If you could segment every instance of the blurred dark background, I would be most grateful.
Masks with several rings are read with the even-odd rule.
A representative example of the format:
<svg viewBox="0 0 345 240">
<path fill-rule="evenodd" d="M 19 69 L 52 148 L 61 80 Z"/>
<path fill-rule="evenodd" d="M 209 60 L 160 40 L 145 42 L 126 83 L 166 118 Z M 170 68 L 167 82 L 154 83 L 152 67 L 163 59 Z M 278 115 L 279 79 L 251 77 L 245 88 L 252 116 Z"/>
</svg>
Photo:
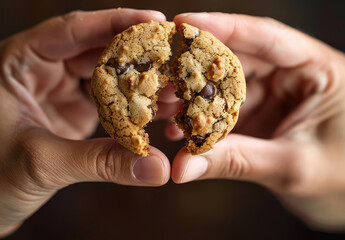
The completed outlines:
<svg viewBox="0 0 345 240">
<path fill-rule="evenodd" d="M 147 188 L 129 187 L 106 183 L 84 183 L 74 185 L 60 191 L 51 200 L 29 219 L 24 224 L 17 232 L 7 239 L 13 240 L 22 239 L 146 239 L 309 239 L 345 239 L 345 235 L 324 233 L 310 229 L 283 208 L 271 193 L 259 186 L 247 182 L 219 181 L 204 181 L 180 185 L 170 182 L 161 188 Z M 127 7 L 159 10 L 166 14 L 170 21 L 178 13 L 192 11 L 219 11 L 272 17 L 301 30 L 343 51 L 345 50 L 345 1 L 325 0 L 178 0 L 171 1 L 155 0 L 78 0 L 15 0 L 7 1 L 1 0 L 0 5 L 0 20 L 1 24 L 0 39 L 30 27 L 45 19 L 77 9 L 90 10 L 118 7 Z M 154 129 L 163 129 L 165 122 L 159 121 L 150 124 L 148 128 L 153 146 L 159 147 L 171 160 L 182 145 L 184 141 L 170 142 L 159 132 Z M 107 136 L 100 127 L 94 136 Z"/>
</svg>

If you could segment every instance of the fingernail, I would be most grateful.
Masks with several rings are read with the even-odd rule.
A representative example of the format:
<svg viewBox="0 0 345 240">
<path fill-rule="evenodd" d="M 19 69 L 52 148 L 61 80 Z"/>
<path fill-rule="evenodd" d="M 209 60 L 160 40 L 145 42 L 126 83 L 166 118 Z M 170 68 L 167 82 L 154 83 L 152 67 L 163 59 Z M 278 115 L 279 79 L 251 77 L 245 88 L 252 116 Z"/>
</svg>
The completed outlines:
<svg viewBox="0 0 345 240">
<path fill-rule="evenodd" d="M 178 14 L 178 16 L 184 17 L 188 17 L 186 16 L 193 14 L 192 12 L 188 12 L 186 13 Z"/>
<path fill-rule="evenodd" d="M 149 10 L 151 15 L 154 15 L 159 18 L 165 19 L 165 15 L 161 12 L 154 10 Z"/>
<path fill-rule="evenodd" d="M 163 182 L 165 178 L 164 173 L 164 168 L 162 160 L 156 156 L 152 155 L 151 156 L 140 158 L 134 163 L 133 168 L 133 174 L 135 178 L 143 183 L 151 185 L 161 185 Z"/>
<path fill-rule="evenodd" d="M 193 12 L 188 12 L 186 13 L 178 14 L 179 17 L 186 17 L 190 15 L 194 15 L 192 14 L 199 16 L 208 16 L 208 13 L 206 12 L 199 13 Z"/>
<path fill-rule="evenodd" d="M 182 175 L 181 183 L 183 183 L 195 180 L 202 176 L 207 170 L 209 165 L 209 164 L 206 158 L 201 156 L 197 156 L 190 158 L 188 162 L 183 176 Z"/>
</svg>

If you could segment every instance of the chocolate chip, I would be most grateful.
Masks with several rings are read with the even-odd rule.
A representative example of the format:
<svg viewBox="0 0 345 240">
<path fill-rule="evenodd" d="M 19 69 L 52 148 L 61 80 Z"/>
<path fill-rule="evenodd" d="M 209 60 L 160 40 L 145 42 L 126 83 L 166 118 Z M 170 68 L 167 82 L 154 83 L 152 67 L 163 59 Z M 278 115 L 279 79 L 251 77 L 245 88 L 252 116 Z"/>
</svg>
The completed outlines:
<svg viewBox="0 0 345 240">
<path fill-rule="evenodd" d="M 120 65 L 118 63 L 115 58 L 110 58 L 106 64 L 108 66 L 115 68 L 116 73 L 119 74 L 123 74 L 127 73 L 129 69 L 129 65 L 128 64 Z"/>
<path fill-rule="evenodd" d="M 185 43 L 189 48 L 194 40 L 194 38 L 188 38 L 190 39 L 185 39 Z"/>
<path fill-rule="evenodd" d="M 213 100 L 215 96 L 216 92 L 216 89 L 214 85 L 208 83 L 201 91 L 199 94 L 199 95 L 205 99 L 209 100 Z"/>
<path fill-rule="evenodd" d="M 178 98 L 183 99 L 183 92 L 182 91 L 178 91 L 178 89 L 175 93 L 175 96 Z"/>
<path fill-rule="evenodd" d="M 221 118 L 218 118 L 216 122 L 214 124 L 218 123 L 224 120 L 226 118 L 223 117 L 219 117 Z"/>
<path fill-rule="evenodd" d="M 191 117 L 187 116 L 186 115 L 186 120 L 185 120 L 190 130 L 191 129 L 193 128 L 192 122 L 193 120 Z"/>
<path fill-rule="evenodd" d="M 213 123 L 212 128 L 215 129 L 216 125 L 220 123 L 222 120 L 223 122 L 225 118 L 221 117 L 219 118 L 218 118 L 216 122 Z"/>
<path fill-rule="evenodd" d="M 199 135 L 194 135 L 191 137 L 193 142 L 194 142 L 197 147 L 203 146 L 201 145 L 205 142 L 205 138 Z"/>
<path fill-rule="evenodd" d="M 134 68 L 139 72 L 144 72 L 149 71 L 152 67 L 152 63 L 146 63 L 142 64 L 135 64 Z"/>
<path fill-rule="evenodd" d="M 120 65 L 116 68 L 116 72 L 119 74 L 124 74 L 128 72 L 129 70 L 129 66 L 130 65 L 126 64 L 122 66 Z"/>
<path fill-rule="evenodd" d="M 151 111 L 151 115 L 153 119 L 154 118 L 156 113 L 155 112 L 154 108 L 152 104 L 151 104 L 147 106 Z"/>
<path fill-rule="evenodd" d="M 187 115 L 182 115 L 181 119 L 180 117 L 181 122 L 185 123 L 186 124 L 187 124 L 189 131 L 191 131 L 193 127 L 192 124 L 193 119 L 189 116 Z"/>
<path fill-rule="evenodd" d="M 115 66 L 119 65 L 118 64 L 116 60 L 114 59 L 116 58 L 110 58 L 106 64 L 108 66 L 115 68 Z"/>
<path fill-rule="evenodd" d="M 192 38 L 185 38 L 185 44 L 189 47 L 190 47 L 192 43 L 195 39 L 195 38 L 199 36 L 199 32 Z"/>
<path fill-rule="evenodd" d="M 188 72 L 187 73 L 185 78 L 190 78 L 191 74 L 192 73 Z"/>
</svg>

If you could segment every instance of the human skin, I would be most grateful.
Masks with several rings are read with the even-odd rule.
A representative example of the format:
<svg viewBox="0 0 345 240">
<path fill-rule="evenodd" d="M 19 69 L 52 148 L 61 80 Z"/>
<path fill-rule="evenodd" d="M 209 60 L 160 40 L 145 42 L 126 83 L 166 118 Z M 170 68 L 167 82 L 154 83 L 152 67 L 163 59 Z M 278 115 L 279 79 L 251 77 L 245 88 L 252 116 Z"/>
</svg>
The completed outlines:
<svg viewBox="0 0 345 240">
<path fill-rule="evenodd" d="M 212 33 L 234 51 L 241 61 L 246 75 L 250 76 L 247 82 L 247 100 L 240 111 L 239 121 L 233 133 L 215 145 L 214 149 L 202 155 L 194 156 L 186 152 L 185 148 L 181 149 L 172 163 L 172 178 L 174 182 L 179 183 L 205 179 L 228 179 L 254 182 L 266 187 L 275 193 L 282 203 L 312 227 L 328 230 L 345 230 L 345 130 L 344 126 L 345 120 L 345 58 L 343 53 L 303 33 L 270 18 L 218 13 L 187 13 L 176 16 L 174 20 L 176 24 L 185 22 Z M 177 140 L 182 134 L 171 123 L 166 130 L 166 135 Z"/>
<path fill-rule="evenodd" d="M 273 191 L 284 204 L 312 226 L 332 230 L 345 228 L 345 181 L 343 176 L 345 148 L 343 124 L 345 109 L 343 98 L 344 94 L 344 54 L 304 34 L 271 19 L 219 13 L 179 15 L 174 19 L 176 23 L 186 22 L 211 32 L 239 55 L 247 76 L 251 76 L 248 85 L 247 101 L 243 106 L 235 134 L 231 134 L 215 146 L 214 150 L 199 156 L 192 156 L 182 149 L 174 160 L 171 173 L 172 178 L 177 184 L 195 180 L 215 178 L 250 181 L 260 184 Z M 80 86 L 80 78 L 89 79 L 98 57 L 103 49 L 115 34 L 134 24 L 151 20 L 164 21 L 165 17 L 159 12 L 119 9 L 93 12 L 77 12 L 52 19 L 27 31 L 0 42 L 0 232 L 3 236 L 15 230 L 21 223 L 54 195 L 56 191 L 73 183 L 87 181 L 104 181 L 127 185 L 150 186 L 160 186 L 168 181 L 170 174 L 170 165 L 164 154 L 152 146 L 149 158 L 141 158 L 118 145 L 110 138 L 82 140 L 93 131 L 97 120 L 95 107 Z M 171 85 L 161 93 L 157 118 L 171 118 L 178 110 L 180 103 L 173 93 L 174 89 Z M 172 139 L 179 139 L 182 133 L 171 122 L 166 129 L 166 135 Z M 86 89 L 90 82 L 84 80 Z"/>
<path fill-rule="evenodd" d="M 88 181 L 104 181 L 127 185 L 148 186 L 159 186 L 165 184 L 170 176 L 170 164 L 165 155 L 152 146 L 148 157 L 144 158 L 134 154 L 117 144 L 109 138 L 82 140 L 93 132 L 97 123 L 97 111 L 86 90 L 90 84 L 88 80 L 83 80 L 81 85 L 79 79 L 90 79 L 95 65 L 101 52 L 114 35 L 135 24 L 152 20 L 165 22 L 165 16 L 157 11 L 125 9 L 113 9 L 93 12 L 75 12 L 51 19 L 27 31 L 18 34 L 0 42 L 0 210 L 0 235 L 4 236 L 14 231 L 26 219 L 54 195 L 59 189 L 74 183 Z M 159 104 L 165 104 L 162 98 Z"/>
</svg>

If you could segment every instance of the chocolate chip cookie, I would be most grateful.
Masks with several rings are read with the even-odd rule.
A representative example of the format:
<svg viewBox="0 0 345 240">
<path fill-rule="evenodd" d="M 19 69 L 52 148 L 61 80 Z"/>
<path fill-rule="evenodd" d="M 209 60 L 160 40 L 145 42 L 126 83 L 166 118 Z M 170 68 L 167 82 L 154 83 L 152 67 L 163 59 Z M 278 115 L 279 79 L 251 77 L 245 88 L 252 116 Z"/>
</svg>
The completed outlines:
<svg viewBox="0 0 345 240">
<path fill-rule="evenodd" d="M 170 22 L 158 23 L 153 21 L 133 26 L 116 36 L 102 54 L 95 69 L 91 83 L 91 95 L 97 107 L 101 124 L 110 135 L 118 142 L 135 153 L 147 156 L 149 148 L 149 138 L 143 127 L 154 118 L 157 108 L 156 102 L 160 91 L 169 81 L 173 82 L 177 89 L 176 95 L 185 101 L 183 108 L 175 118 L 177 125 L 183 130 L 186 140 L 187 151 L 193 154 L 199 154 L 210 150 L 216 142 L 225 137 L 235 125 L 241 104 L 245 99 L 245 80 L 239 60 L 229 49 L 211 34 L 187 24 L 181 24 L 178 29 L 182 36 L 180 41 L 178 54 L 171 69 L 173 74 L 166 74 L 170 68 L 167 64 L 171 57 L 171 40 L 176 31 L 174 23 Z"/>
<path fill-rule="evenodd" d="M 145 125 L 153 119 L 157 110 L 156 102 L 158 98 L 158 92 L 169 82 L 169 77 L 164 74 L 165 65 L 170 58 L 171 54 L 171 49 L 170 45 L 172 38 L 176 31 L 174 23 L 168 22 L 160 23 L 152 21 L 133 26 L 121 33 L 115 36 L 100 58 L 94 72 L 91 83 L 91 95 L 97 106 L 100 122 L 107 132 L 118 142 L 135 153 L 139 154 L 143 156 L 147 156 L 149 148 L 149 139 L 147 134 L 144 129 Z"/>
<path fill-rule="evenodd" d="M 179 46 L 179 53 L 174 64 L 174 70 L 175 76 L 173 82 L 177 89 L 177 96 L 185 101 L 182 111 L 176 115 L 175 120 L 179 128 L 183 130 L 186 141 L 187 151 L 193 154 L 201 154 L 211 149 L 215 143 L 224 138 L 231 130 L 237 121 L 240 107 L 245 100 L 246 89 L 243 71 L 240 63 L 238 59 L 227 47 L 208 32 L 200 30 L 187 24 L 182 24 L 177 28 L 182 35 Z"/>
</svg>

